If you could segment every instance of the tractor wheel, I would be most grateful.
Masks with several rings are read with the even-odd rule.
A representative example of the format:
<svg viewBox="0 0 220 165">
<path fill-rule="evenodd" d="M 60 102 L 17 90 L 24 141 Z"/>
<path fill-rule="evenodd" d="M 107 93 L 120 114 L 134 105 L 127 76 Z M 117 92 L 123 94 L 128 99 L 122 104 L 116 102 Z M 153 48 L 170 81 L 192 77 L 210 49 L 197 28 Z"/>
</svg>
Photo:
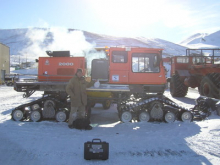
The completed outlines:
<svg viewBox="0 0 220 165">
<path fill-rule="evenodd" d="M 214 73 L 210 74 L 210 76 L 212 80 L 213 84 L 216 84 L 214 85 L 218 88 L 220 88 L 220 73 Z"/>
<path fill-rule="evenodd" d="M 131 112 L 129 111 L 125 111 L 121 113 L 121 121 L 125 123 L 131 122 L 132 118 L 133 118 Z"/>
<path fill-rule="evenodd" d="M 111 104 L 111 100 L 106 100 L 102 103 L 103 109 L 105 109 L 106 110 L 110 108 Z"/>
<path fill-rule="evenodd" d="M 168 112 L 166 113 L 164 118 L 167 123 L 171 123 L 175 121 L 176 119 L 176 115 L 172 112 Z"/>
<path fill-rule="evenodd" d="M 163 108 L 163 104 L 159 101 L 154 101 L 150 103 L 150 117 L 153 119 L 157 120 L 161 120 L 163 118 L 164 114 L 164 112 L 162 108 Z"/>
<path fill-rule="evenodd" d="M 207 76 L 205 76 L 202 80 L 200 85 L 201 95 L 209 97 L 211 97 L 215 98 L 215 94 L 211 85 L 210 81 L 213 81 Z"/>
<path fill-rule="evenodd" d="M 12 119 L 15 121 L 21 121 L 23 119 L 24 115 L 22 111 L 20 110 L 14 110 L 12 113 Z"/>
<path fill-rule="evenodd" d="M 186 111 L 184 112 L 183 112 L 181 116 L 181 120 L 184 122 L 191 122 L 193 120 L 193 116 L 192 113 L 191 113 L 187 111 Z"/>
<path fill-rule="evenodd" d="M 65 112 L 63 111 L 58 111 L 55 116 L 57 122 L 65 122 L 67 118 L 67 116 Z"/>
<path fill-rule="evenodd" d="M 201 84 L 198 88 L 198 91 L 200 95 L 204 95 L 203 92 L 202 87 L 201 89 Z"/>
<path fill-rule="evenodd" d="M 41 117 L 41 113 L 37 110 L 33 110 L 35 111 L 31 111 L 30 117 L 31 121 L 36 122 L 40 121 Z"/>
<path fill-rule="evenodd" d="M 173 97 L 182 97 L 186 96 L 186 95 L 188 91 L 188 87 L 185 85 L 184 84 L 182 80 L 181 82 L 179 75 L 173 75 L 170 82 L 170 92 Z"/>
<path fill-rule="evenodd" d="M 138 119 L 140 120 L 138 121 L 144 122 L 148 122 L 150 119 L 150 114 L 149 113 L 145 111 L 142 111 L 140 112 L 138 117 L 140 117 Z"/>
</svg>

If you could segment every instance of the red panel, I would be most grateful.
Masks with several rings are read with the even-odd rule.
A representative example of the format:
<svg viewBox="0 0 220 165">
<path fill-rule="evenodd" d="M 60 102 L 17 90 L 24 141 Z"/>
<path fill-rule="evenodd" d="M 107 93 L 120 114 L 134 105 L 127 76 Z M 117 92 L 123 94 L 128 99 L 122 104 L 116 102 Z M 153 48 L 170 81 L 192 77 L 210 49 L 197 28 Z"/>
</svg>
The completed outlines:
<svg viewBox="0 0 220 165">
<path fill-rule="evenodd" d="M 166 82 L 166 78 L 164 72 L 164 71 L 162 68 L 160 73 L 134 73 L 130 74 L 129 79 L 129 84 L 165 84 Z"/>
<path fill-rule="evenodd" d="M 123 48 L 110 48 L 110 68 L 109 66 L 110 73 L 109 82 L 115 84 L 165 84 L 166 82 L 165 71 L 161 60 L 160 67 L 160 72 L 158 73 L 152 73 L 148 72 L 142 73 L 132 72 L 132 66 L 131 62 L 132 58 L 131 56 L 133 52 L 138 53 L 153 53 L 160 54 L 161 57 L 161 53 L 162 49 L 144 48 L 132 48 L 129 50 L 128 51 L 128 58 L 127 63 L 116 63 L 112 62 L 112 58 L 111 55 L 113 51 L 124 51 L 127 49 Z"/>
<path fill-rule="evenodd" d="M 110 71 L 110 80 L 109 78 L 110 83 L 118 83 L 121 84 L 119 83 L 127 84 L 128 82 L 128 71 Z"/>
<path fill-rule="evenodd" d="M 39 81 L 69 81 L 70 78 L 74 75 L 77 68 L 82 68 L 84 71 L 85 73 L 85 58 L 83 57 L 40 57 L 39 60 L 38 73 L 38 77 Z"/>
</svg>

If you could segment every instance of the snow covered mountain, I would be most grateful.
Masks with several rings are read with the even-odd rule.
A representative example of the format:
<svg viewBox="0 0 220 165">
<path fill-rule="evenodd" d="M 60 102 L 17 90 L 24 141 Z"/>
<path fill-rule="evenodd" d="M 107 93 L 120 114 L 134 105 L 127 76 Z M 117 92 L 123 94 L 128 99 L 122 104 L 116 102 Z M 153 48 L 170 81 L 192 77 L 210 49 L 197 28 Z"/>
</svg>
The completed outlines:
<svg viewBox="0 0 220 165">
<path fill-rule="evenodd" d="M 180 43 L 180 45 L 181 45 L 191 48 L 220 48 L 220 31 L 215 32 L 210 34 L 206 33 L 198 33 L 191 36 L 185 40 Z"/>
<path fill-rule="evenodd" d="M 75 32 L 78 30 L 72 29 L 52 29 L 34 28 L 30 29 L 27 28 L 23 29 L 0 29 L 0 42 L 10 47 L 10 55 L 19 55 L 30 54 L 34 52 L 37 52 L 39 57 L 39 50 L 41 50 L 45 55 L 45 51 L 49 49 L 54 50 L 71 50 L 75 47 L 82 48 L 88 47 L 90 43 L 90 47 L 119 46 L 136 46 L 141 47 L 160 48 L 164 49 L 163 55 L 167 56 L 180 55 L 184 55 L 186 47 L 171 42 L 156 38 L 137 37 L 135 38 L 120 37 L 110 36 L 99 34 L 97 34 L 85 31 L 81 31 L 82 35 Z"/>
<path fill-rule="evenodd" d="M 0 29 L 0 42 L 10 47 L 10 55 L 20 55 L 26 58 L 30 58 L 34 59 L 40 56 L 46 56 L 45 50 L 53 50 L 51 51 L 59 50 L 70 50 L 71 56 L 80 51 L 91 49 L 95 47 L 114 46 L 126 46 L 141 47 L 160 48 L 164 49 L 163 56 L 170 56 L 185 55 L 186 49 L 189 48 L 220 48 L 220 31 L 211 34 L 205 33 L 198 33 L 191 36 L 186 39 L 179 44 L 177 44 L 157 38 L 135 37 L 136 38 L 120 37 L 110 36 L 106 35 L 93 33 L 74 29 L 54 28 L 47 29 L 45 28 L 26 28 L 22 29 Z"/>
</svg>

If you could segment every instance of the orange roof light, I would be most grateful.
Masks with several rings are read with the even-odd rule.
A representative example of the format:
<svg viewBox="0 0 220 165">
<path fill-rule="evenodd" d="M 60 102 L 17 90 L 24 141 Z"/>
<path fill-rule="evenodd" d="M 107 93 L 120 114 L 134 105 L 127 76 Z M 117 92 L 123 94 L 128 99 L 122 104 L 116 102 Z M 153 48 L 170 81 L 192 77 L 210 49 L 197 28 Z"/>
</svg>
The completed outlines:
<svg viewBox="0 0 220 165">
<path fill-rule="evenodd" d="M 105 51 L 107 55 L 108 57 L 109 55 L 109 47 L 107 46 L 105 46 Z"/>
</svg>

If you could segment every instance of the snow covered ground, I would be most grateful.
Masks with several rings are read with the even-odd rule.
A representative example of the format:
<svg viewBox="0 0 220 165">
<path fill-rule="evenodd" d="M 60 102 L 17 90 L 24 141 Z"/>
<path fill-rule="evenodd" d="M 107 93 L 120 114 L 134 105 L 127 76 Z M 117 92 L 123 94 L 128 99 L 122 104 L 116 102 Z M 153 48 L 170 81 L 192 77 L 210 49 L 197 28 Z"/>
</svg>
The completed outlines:
<svg viewBox="0 0 220 165">
<path fill-rule="evenodd" d="M 195 165 L 206 164 L 208 165 L 213 164 L 218 165 L 220 161 L 220 117 L 213 113 L 207 120 L 189 123 L 184 123 L 179 121 L 169 124 L 160 122 L 136 123 L 120 123 L 117 113 L 116 105 L 112 105 L 109 110 L 103 110 L 101 105 L 97 104 L 92 110 L 91 121 L 94 128 L 88 131 L 82 130 L 69 129 L 66 122 L 60 123 L 53 121 L 29 122 L 16 122 L 11 120 L 10 114 L 13 108 L 19 105 L 41 97 L 41 92 L 34 93 L 30 98 L 24 99 L 21 93 L 14 91 L 12 87 L 4 86 L 0 86 L 0 164 L 5 165 L 36 164 L 41 165 L 58 164 L 56 165 L 85 164 L 118 164 L 122 165 L 139 164 L 191 164 Z M 105 161 L 99 160 L 84 160 L 84 143 L 94 138 L 98 138 L 109 143 L 109 159 Z M 189 107 L 193 107 L 194 101 L 200 95 L 194 90 L 190 90 L 186 98 L 172 98 L 167 90 L 165 95 L 180 104 Z"/>
</svg>

